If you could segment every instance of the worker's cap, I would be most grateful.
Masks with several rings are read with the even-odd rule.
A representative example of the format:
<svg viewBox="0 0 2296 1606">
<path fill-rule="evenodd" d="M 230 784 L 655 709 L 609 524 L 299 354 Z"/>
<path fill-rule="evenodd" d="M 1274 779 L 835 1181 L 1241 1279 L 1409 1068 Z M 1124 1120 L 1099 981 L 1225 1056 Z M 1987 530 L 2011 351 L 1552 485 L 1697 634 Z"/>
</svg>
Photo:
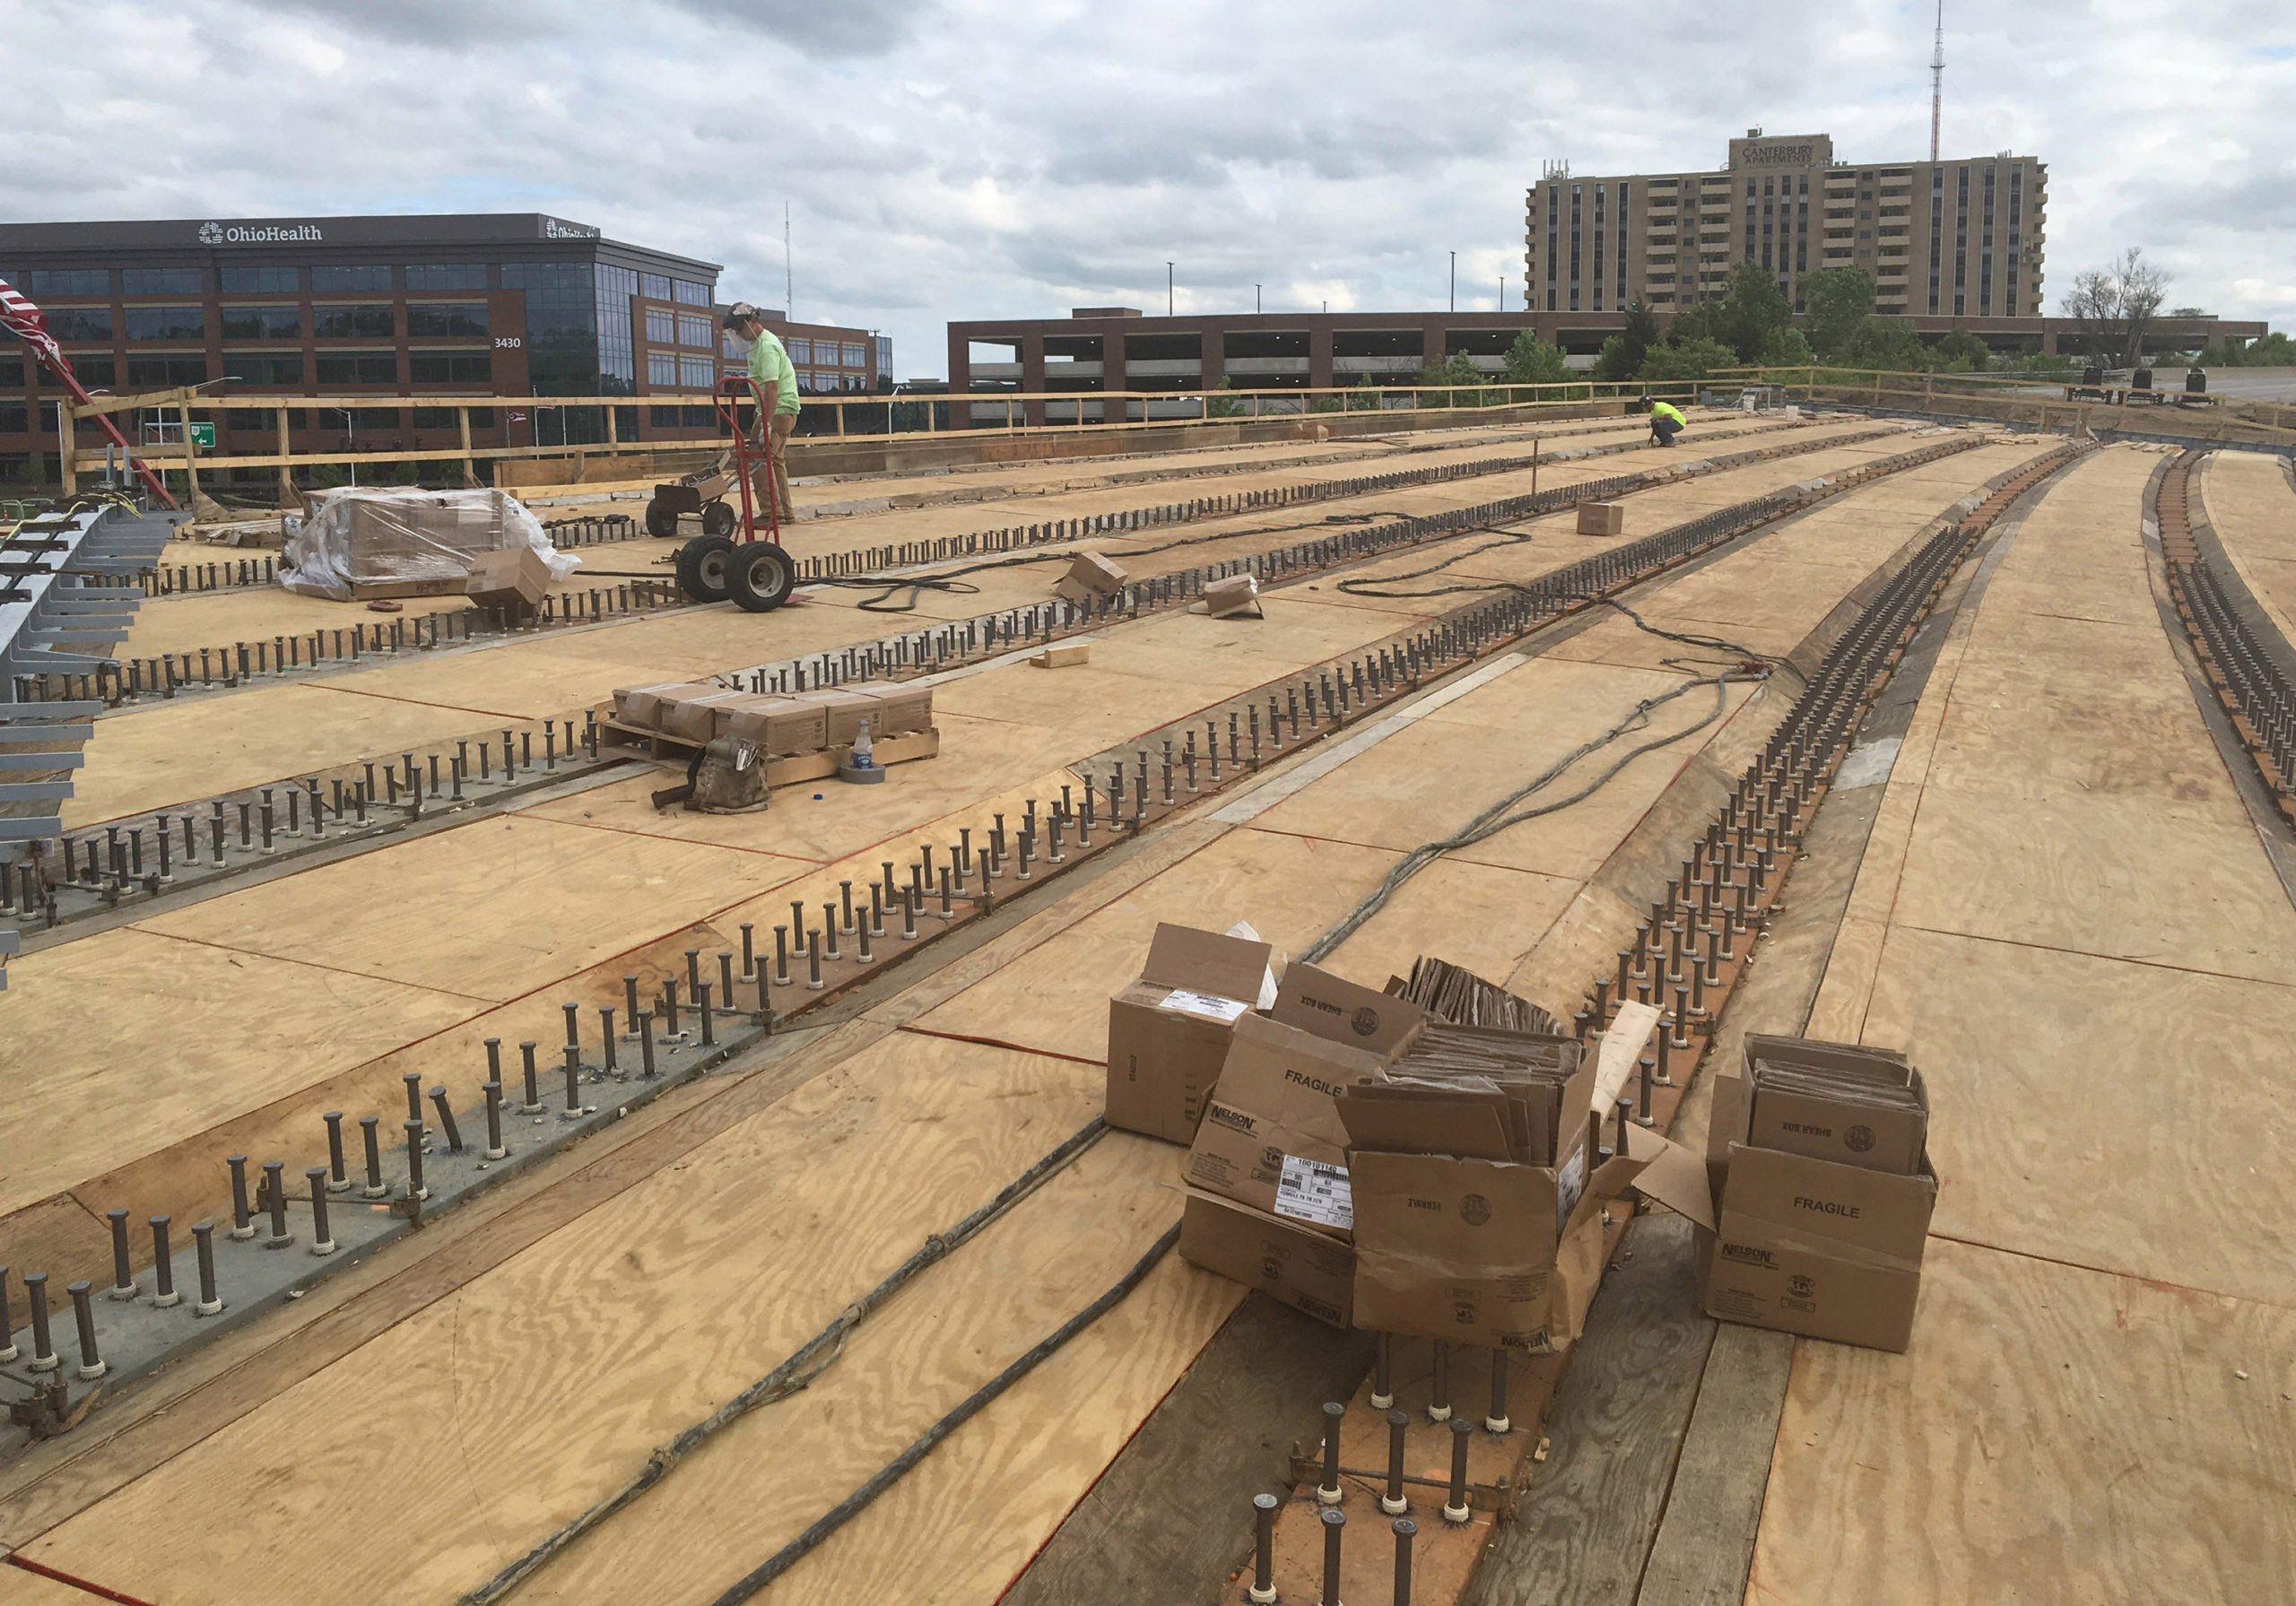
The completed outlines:
<svg viewBox="0 0 2296 1606">
<path fill-rule="evenodd" d="M 734 303 L 726 314 L 723 322 L 723 327 L 728 330 L 735 329 L 738 326 L 750 321 L 763 321 L 763 314 L 752 305 L 744 301 Z"/>
</svg>

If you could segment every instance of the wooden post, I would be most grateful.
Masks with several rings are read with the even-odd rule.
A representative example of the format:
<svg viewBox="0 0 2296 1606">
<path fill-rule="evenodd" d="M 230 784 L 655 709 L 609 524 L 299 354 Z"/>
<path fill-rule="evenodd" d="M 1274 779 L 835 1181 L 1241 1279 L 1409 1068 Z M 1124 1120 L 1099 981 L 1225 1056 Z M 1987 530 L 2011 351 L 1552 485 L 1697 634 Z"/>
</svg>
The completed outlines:
<svg viewBox="0 0 2296 1606">
<path fill-rule="evenodd" d="M 283 511 L 300 503 L 292 484 L 291 465 L 283 460 L 291 455 L 290 416 L 288 407 L 282 405 L 275 409 L 275 420 L 278 454 L 283 460 L 277 469 L 278 489 L 278 504 Z"/>
<path fill-rule="evenodd" d="M 609 404 L 604 410 L 605 413 L 608 434 L 608 446 L 619 447 L 618 428 L 618 410 Z"/>
<path fill-rule="evenodd" d="M 59 478 L 61 491 L 67 497 L 76 493 L 75 456 L 75 417 L 71 398 L 60 395 L 56 403 L 59 439 Z"/>
<path fill-rule="evenodd" d="M 462 464 L 465 484 L 469 487 L 474 487 L 479 483 L 474 471 L 474 461 L 471 456 L 472 441 L 469 407 L 465 404 L 457 408 L 460 445 L 464 454 Z M 283 412 L 282 451 L 285 452 L 283 421 L 284 415 Z"/>
<path fill-rule="evenodd" d="M 184 470 L 187 478 L 184 508 L 196 515 L 199 492 L 196 477 L 195 448 L 192 435 L 192 422 L 189 417 L 189 396 L 187 392 L 179 407 L 182 419 Z"/>
</svg>

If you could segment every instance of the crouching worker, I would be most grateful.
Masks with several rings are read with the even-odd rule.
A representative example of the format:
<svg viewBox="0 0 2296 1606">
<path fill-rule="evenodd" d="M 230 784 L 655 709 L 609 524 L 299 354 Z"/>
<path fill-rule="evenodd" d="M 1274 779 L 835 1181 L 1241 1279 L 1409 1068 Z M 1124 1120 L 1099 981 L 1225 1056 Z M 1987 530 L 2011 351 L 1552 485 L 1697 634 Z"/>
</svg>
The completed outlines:
<svg viewBox="0 0 2296 1606">
<path fill-rule="evenodd" d="M 1685 414 L 1671 404 L 1662 401 L 1653 401 L 1650 404 L 1651 439 L 1660 447 L 1672 447 L 1676 434 L 1686 425 Z"/>
</svg>

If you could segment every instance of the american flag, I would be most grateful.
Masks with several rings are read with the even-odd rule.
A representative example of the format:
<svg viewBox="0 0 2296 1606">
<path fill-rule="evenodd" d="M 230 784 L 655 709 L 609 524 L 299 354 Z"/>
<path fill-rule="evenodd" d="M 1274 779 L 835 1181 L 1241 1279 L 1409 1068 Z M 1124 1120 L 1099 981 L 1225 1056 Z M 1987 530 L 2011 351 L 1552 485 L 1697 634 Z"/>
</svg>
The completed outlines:
<svg viewBox="0 0 2296 1606">
<path fill-rule="evenodd" d="M 4 279 L 0 279 L 0 325 L 17 335 L 38 359 L 61 372 L 70 371 L 56 340 L 47 329 L 44 315 L 38 307 L 15 290 Z"/>
<path fill-rule="evenodd" d="M 45 363 L 81 404 L 91 404 L 92 398 L 71 369 L 39 308 L 4 280 L 0 279 L 0 326 L 13 333 L 30 350 L 37 362 Z M 162 482 L 144 461 L 137 457 L 110 416 L 100 412 L 92 415 L 100 428 L 120 449 L 161 501 L 172 508 L 178 505 Z"/>
</svg>

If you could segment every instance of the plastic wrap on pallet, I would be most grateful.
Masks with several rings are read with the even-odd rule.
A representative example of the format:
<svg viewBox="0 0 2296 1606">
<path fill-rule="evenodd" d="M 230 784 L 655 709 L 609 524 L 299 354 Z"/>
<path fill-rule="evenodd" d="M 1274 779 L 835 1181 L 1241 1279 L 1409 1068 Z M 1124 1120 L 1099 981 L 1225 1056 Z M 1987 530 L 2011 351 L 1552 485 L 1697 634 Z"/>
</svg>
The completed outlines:
<svg viewBox="0 0 2296 1606">
<path fill-rule="evenodd" d="M 497 489 L 429 491 L 396 489 L 342 488 L 327 492 L 308 517 L 290 527 L 278 583 L 291 590 L 341 601 L 396 595 L 459 593 L 476 553 L 523 545 L 535 551 L 555 580 L 564 580 L 580 562 L 579 556 L 557 551 L 539 521 L 524 504 Z"/>
</svg>

